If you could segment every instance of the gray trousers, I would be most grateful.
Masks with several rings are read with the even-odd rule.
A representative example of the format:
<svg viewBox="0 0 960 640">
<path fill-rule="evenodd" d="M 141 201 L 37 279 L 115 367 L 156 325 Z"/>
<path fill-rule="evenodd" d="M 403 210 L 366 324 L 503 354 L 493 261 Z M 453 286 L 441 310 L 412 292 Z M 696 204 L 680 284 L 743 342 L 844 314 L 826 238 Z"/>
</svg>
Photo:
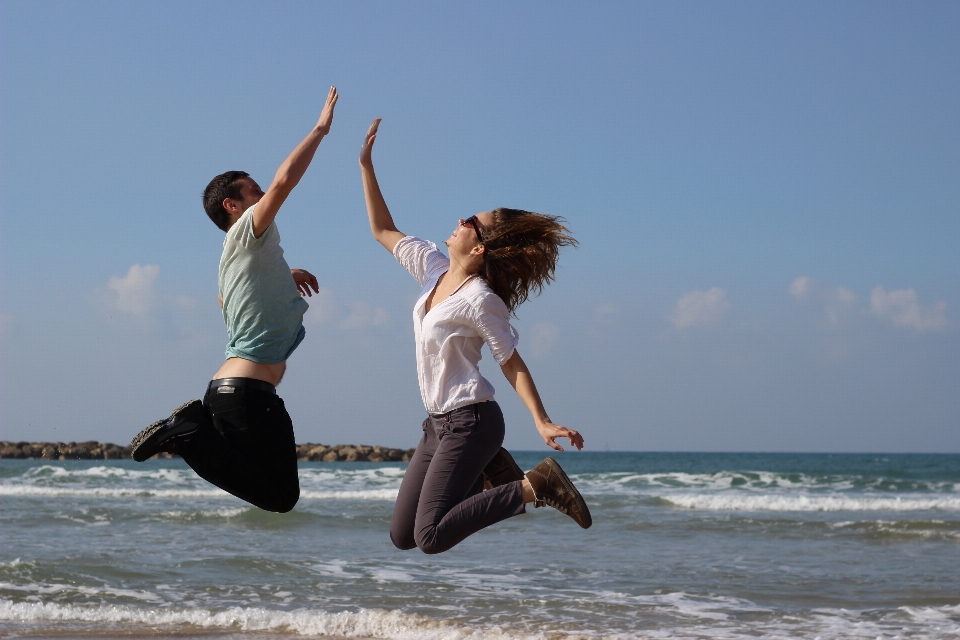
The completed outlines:
<svg viewBox="0 0 960 640">
<path fill-rule="evenodd" d="M 416 547 L 429 554 L 440 553 L 451 548 L 473 533 L 502 520 L 525 512 L 522 496 L 522 481 L 515 481 L 486 491 L 482 490 L 482 471 L 498 451 L 503 441 L 505 430 L 503 415 L 498 404 L 492 400 L 457 409 L 440 417 L 430 416 L 423 423 L 424 434 L 404 475 L 392 518 L 390 536 L 396 547 L 404 550 Z"/>
</svg>

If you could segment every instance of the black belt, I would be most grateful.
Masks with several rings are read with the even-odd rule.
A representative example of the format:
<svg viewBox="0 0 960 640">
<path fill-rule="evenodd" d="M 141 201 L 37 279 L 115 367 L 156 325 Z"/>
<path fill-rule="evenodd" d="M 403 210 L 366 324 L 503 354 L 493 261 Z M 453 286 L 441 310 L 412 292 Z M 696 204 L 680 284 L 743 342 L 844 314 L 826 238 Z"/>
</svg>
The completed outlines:
<svg viewBox="0 0 960 640">
<path fill-rule="evenodd" d="M 276 390 L 275 386 L 267 382 L 250 378 L 236 377 L 238 378 L 227 378 L 211 380 L 208 387 L 210 389 L 228 387 L 234 389 L 241 388 L 261 391 L 276 395 Z M 229 393 L 225 389 L 221 390 L 218 389 L 218 393 Z"/>
</svg>

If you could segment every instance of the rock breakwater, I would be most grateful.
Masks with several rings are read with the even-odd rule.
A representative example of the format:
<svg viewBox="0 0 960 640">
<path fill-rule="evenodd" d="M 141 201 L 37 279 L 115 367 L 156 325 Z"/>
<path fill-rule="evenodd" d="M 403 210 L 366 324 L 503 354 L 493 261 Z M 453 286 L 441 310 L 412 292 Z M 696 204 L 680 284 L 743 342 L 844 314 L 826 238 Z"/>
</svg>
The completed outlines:
<svg viewBox="0 0 960 640">
<path fill-rule="evenodd" d="M 131 458 L 131 447 L 94 441 L 78 442 L 24 442 L 0 441 L 0 458 L 25 459 L 72 460 L 85 459 L 124 459 Z M 326 445 L 313 443 L 297 444 L 297 456 L 300 461 L 346 462 L 363 461 L 379 462 L 394 461 L 408 462 L 415 449 L 401 449 L 369 445 Z M 172 458 L 177 456 L 164 453 L 153 457 Z"/>
</svg>

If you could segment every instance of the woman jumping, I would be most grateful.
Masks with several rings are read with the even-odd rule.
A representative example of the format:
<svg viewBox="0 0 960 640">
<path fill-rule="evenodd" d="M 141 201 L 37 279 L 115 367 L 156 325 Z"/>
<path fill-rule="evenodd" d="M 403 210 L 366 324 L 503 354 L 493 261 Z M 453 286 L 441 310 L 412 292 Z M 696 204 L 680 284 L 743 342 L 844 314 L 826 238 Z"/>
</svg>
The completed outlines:
<svg viewBox="0 0 960 640">
<path fill-rule="evenodd" d="M 520 479 L 484 490 L 483 469 L 500 454 L 505 432 L 503 414 L 494 399 L 494 387 L 479 372 L 480 351 L 485 342 L 505 375 L 531 413 L 540 435 L 553 450 L 564 450 L 555 440 L 562 437 L 581 450 L 584 440 L 578 432 L 550 422 L 528 369 L 516 349 L 518 336 L 508 320 L 519 305 L 553 279 L 560 246 L 577 244 L 557 217 L 511 209 L 498 209 L 461 219 L 446 243 L 450 258 L 443 255 L 434 244 L 398 231 L 378 186 L 371 155 L 380 120 L 376 118 L 368 131 L 359 157 L 370 226 L 373 235 L 423 286 L 413 311 L 418 376 L 422 398 L 429 415 L 423 423 L 424 434 L 404 475 L 392 518 L 390 536 L 396 547 L 406 550 L 416 547 L 429 554 L 444 552 L 479 530 L 525 511 L 525 504 L 549 505 L 572 517 L 583 529 L 593 524 L 586 503 L 556 461 L 550 456 Z"/>
</svg>

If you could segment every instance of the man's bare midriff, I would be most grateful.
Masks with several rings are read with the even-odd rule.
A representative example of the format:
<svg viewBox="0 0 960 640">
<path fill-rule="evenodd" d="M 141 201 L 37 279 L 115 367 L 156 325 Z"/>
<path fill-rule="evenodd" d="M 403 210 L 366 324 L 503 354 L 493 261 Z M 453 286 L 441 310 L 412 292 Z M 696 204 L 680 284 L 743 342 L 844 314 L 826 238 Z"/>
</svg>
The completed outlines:
<svg viewBox="0 0 960 640">
<path fill-rule="evenodd" d="M 283 376 L 286 366 L 285 362 L 274 364 L 262 364 L 236 357 L 227 359 L 218 371 L 213 377 L 214 380 L 218 379 L 239 377 L 250 378 L 267 382 L 275 386 L 278 385 Z"/>
</svg>

